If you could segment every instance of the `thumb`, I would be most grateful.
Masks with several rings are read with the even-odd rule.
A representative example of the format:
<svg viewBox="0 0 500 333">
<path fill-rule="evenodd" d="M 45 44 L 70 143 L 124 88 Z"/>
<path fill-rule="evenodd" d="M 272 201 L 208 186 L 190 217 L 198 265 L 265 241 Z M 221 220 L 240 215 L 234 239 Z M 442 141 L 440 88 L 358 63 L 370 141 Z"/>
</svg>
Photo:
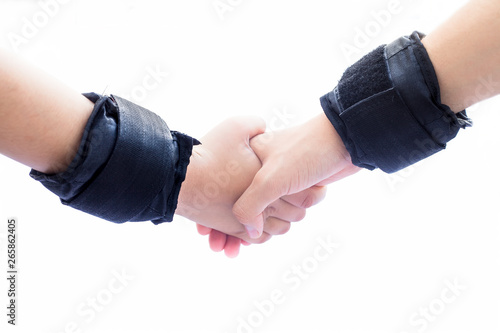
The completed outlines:
<svg viewBox="0 0 500 333">
<path fill-rule="evenodd" d="M 238 220 L 244 225 L 250 238 L 255 239 L 260 237 L 263 231 L 264 219 L 263 212 L 268 206 L 282 196 L 285 193 L 281 193 L 280 188 L 272 185 L 277 183 L 276 182 L 268 181 L 270 174 L 267 170 L 266 166 L 263 166 L 257 173 L 251 184 L 236 202 L 233 207 L 233 213 Z"/>
</svg>

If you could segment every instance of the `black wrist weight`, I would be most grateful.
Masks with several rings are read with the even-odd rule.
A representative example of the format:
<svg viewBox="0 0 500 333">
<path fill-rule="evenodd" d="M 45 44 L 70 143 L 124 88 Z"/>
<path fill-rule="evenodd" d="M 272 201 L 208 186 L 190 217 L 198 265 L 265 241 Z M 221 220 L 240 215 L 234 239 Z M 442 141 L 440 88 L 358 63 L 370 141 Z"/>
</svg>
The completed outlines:
<svg viewBox="0 0 500 333">
<path fill-rule="evenodd" d="M 395 172 L 421 160 L 445 148 L 447 142 L 454 138 L 460 129 L 473 125 L 464 111 L 454 114 L 448 106 L 441 104 L 439 85 L 435 71 L 427 52 L 421 42 L 422 34 L 415 32 L 410 36 L 400 38 L 390 44 L 378 47 L 346 70 L 335 89 L 321 98 L 321 104 L 327 116 L 341 137 L 355 165 L 372 170 L 378 168 L 388 173 Z"/>
</svg>

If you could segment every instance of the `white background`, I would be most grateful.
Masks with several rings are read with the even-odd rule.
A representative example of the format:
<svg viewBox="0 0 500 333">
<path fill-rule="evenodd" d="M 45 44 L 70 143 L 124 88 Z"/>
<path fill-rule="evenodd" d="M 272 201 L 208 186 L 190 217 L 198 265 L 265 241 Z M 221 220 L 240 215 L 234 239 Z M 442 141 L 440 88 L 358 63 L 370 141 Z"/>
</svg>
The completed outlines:
<svg viewBox="0 0 500 333">
<path fill-rule="evenodd" d="M 394 176 L 365 171 L 330 186 L 327 198 L 284 236 L 277 237 L 265 244 L 246 247 L 236 260 L 209 251 L 207 239 L 196 233 L 194 223 L 177 217 L 173 223 L 155 226 L 150 222 L 115 225 L 61 205 L 56 197 L 28 176 L 29 168 L 0 157 L 0 267 L 6 272 L 6 218 L 13 216 L 19 220 L 19 267 L 18 326 L 6 325 L 7 279 L 0 279 L 0 332 L 376 332 L 500 332 L 500 203 L 498 166 L 500 153 L 498 128 L 500 99 L 492 99 L 470 109 L 469 114 L 476 123 L 450 143 L 447 150 Z M 265 0 L 224 0 L 232 10 L 218 14 L 213 0 L 168 1 L 136 0 L 74 0 L 51 8 L 53 16 L 48 16 L 37 1 L 0 1 L 0 45 L 13 50 L 12 35 L 23 36 L 23 27 L 31 21 L 41 26 L 17 46 L 17 53 L 78 90 L 123 94 L 160 114 L 172 128 L 199 137 L 228 116 L 249 114 L 260 115 L 270 123 L 283 110 L 295 116 L 286 125 L 297 124 L 320 112 L 319 97 L 333 88 L 345 68 L 357 57 L 414 30 L 429 32 L 465 2 L 461 0 L 396 1 L 398 10 L 380 24 L 372 13 L 388 9 L 388 0 L 315 1 Z M 138 95 L 149 68 L 169 72 L 155 88 Z M 355 45 L 360 45 L 358 55 L 346 56 L 340 45 Z M 330 253 L 317 248 L 330 240 L 339 245 Z M 123 272 L 134 278 L 121 284 L 114 275 Z M 361 46 L 359 31 L 367 29 L 371 35 Z M 271 293 L 282 293 L 279 304 L 270 305 Z M 448 286 L 451 282 L 466 288 L 452 293 Z M 92 311 L 92 297 L 105 304 Z M 430 320 L 418 313 L 430 307 Z M 305 273 L 293 273 L 292 268 L 299 267 Z"/>
</svg>

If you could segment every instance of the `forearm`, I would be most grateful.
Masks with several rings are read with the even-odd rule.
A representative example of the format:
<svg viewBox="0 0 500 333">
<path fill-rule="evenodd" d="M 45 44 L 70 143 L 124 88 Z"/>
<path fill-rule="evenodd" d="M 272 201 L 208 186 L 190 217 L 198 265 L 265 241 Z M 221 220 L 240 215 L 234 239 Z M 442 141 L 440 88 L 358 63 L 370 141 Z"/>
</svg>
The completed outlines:
<svg viewBox="0 0 500 333">
<path fill-rule="evenodd" d="M 472 0 L 434 31 L 424 38 L 423 42 L 434 66 L 440 86 L 442 103 L 448 105 L 454 112 L 458 112 L 476 103 L 491 97 L 500 93 L 500 39 L 498 33 L 500 29 L 500 1 L 490 0 Z"/>
<path fill-rule="evenodd" d="M 80 94 L 72 90 L 51 76 L 28 64 L 7 51 L 0 50 L 0 153 L 28 166 L 45 173 L 57 173 L 65 170 L 75 156 L 87 121 L 93 109 L 93 103 Z"/>
<path fill-rule="evenodd" d="M 52 77 L 22 61 L 5 51 L 0 50 L 0 153 L 33 168 L 30 175 L 58 196 L 64 204 L 113 222 L 138 221 L 152 220 L 156 223 L 171 221 L 177 204 L 177 196 L 186 171 L 193 144 L 193 138 L 170 130 L 165 122 L 157 115 L 117 96 L 102 96 L 95 94 L 82 95 L 65 86 Z"/>
</svg>

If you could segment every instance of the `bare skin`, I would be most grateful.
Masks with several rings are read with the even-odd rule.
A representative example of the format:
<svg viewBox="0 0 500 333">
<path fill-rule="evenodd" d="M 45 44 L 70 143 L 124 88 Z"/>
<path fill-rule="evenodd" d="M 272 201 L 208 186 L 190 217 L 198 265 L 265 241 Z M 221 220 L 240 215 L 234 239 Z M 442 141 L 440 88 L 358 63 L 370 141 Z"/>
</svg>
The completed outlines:
<svg viewBox="0 0 500 333">
<path fill-rule="evenodd" d="M 263 234 L 255 240 L 247 236 L 244 228 L 232 214 L 232 205 L 251 182 L 261 164 L 249 145 L 250 138 L 265 131 L 265 126 L 262 120 L 251 117 L 225 121 L 209 133 L 202 139 L 203 145 L 195 146 L 193 152 L 185 181 L 181 188 L 177 213 L 198 222 L 206 228 L 220 230 L 211 237 L 213 243 L 212 248 L 221 250 L 227 244 L 226 255 L 233 257 L 237 255 L 242 238 L 253 243 L 261 243 L 276 235 L 286 233 L 290 227 L 290 222 L 304 219 L 306 209 L 291 204 L 284 200 L 278 199 L 266 208 L 266 227 Z M 0 153 L 39 171 L 49 174 L 59 173 L 66 170 L 76 154 L 88 119 L 94 107 L 93 103 L 79 93 L 74 91 L 46 73 L 34 67 L 7 51 L 0 50 L 0 134 Z M 232 172 L 225 185 L 217 189 L 219 195 L 206 197 L 201 211 L 197 205 L 199 191 L 209 180 L 209 175 L 228 169 Z M 314 202 L 320 201 L 324 196 L 324 188 L 315 188 L 300 194 L 312 197 Z"/>
<path fill-rule="evenodd" d="M 314 187 L 291 198 L 279 198 L 270 204 L 264 210 L 265 228 L 260 237 L 253 239 L 248 236 L 244 227 L 238 221 L 232 211 L 232 206 L 250 184 L 262 164 L 250 146 L 250 139 L 264 132 L 265 124 L 262 119 L 254 117 L 239 117 L 226 120 L 212 130 L 200 140 L 203 144 L 195 147 L 188 167 L 186 179 L 182 185 L 176 213 L 198 223 L 199 229 L 202 233 L 210 228 L 219 231 L 210 235 L 211 249 L 218 251 L 225 249 L 226 254 L 230 257 L 237 255 L 241 239 L 245 244 L 252 243 L 259 243 L 269 240 L 272 236 L 286 233 L 290 227 L 290 223 L 302 220 L 305 216 L 307 207 L 301 207 L 299 201 L 304 200 L 302 196 L 307 195 L 310 205 L 316 204 L 324 198 L 326 188 Z"/>
<path fill-rule="evenodd" d="M 458 112 L 477 103 L 500 93 L 500 39 L 498 35 L 500 28 L 500 2 L 493 0 L 472 0 L 426 37 L 422 41 L 428 53 L 435 68 L 440 86 L 442 103 L 448 105 L 454 112 Z"/>
<path fill-rule="evenodd" d="M 279 197 L 295 193 L 315 184 L 325 184 L 334 179 L 340 179 L 355 172 L 356 168 L 350 165 L 348 155 L 342 142 L 325 116 L 319 115 L 304 126 L 297 127 L 294 133 L 285 131 L 271 139 L 266 145 L 257 146 L 260 136 L 252 142 L 252 147 L 263 163 L 253 182 L 236 203 L 233 210 L 240 222 L 250 227 L 252 237 L 260 237 L 263 225 L 262 213 L 265 207 Z M 422 40 L 435 67 L 441 89 L 442 103 L 449 105 L 455 113 L 478 102 L 500 93 L 500 38 L 498 34 L 500 30 L 500 1 L 492 0 L 472 0 L 437 29 Z"/>
<path fill-rule="evenodd" d="M 0 114 L 0 153 L 28 166 L 45 173 L 57 173 L 65 170 L 76 154 L 87 121 L 93 109 L 93 103 L 83 96 L 64 85 L 54 78 L 10 53 L 0 49 Z"/>
<path fill-rule="evenodd" d="M 234 205 L 227 225 L 213 220 L 209 223 L 191 215 L 193 211 L 187 208 L 194 189 L 203 185 L 204 175 L 210 167 L 219 168 L 226 160 L 212 157 L 217 145 L 207 144 L 206 148 L 195 148 L 185 184 L 181 190 L 180 213 L 199 221 L 198 231 L 203 234 L 210 234 L 210 246 L 217 251 L 223 249 L 233 257 L 241 243 L 260 242 L 274 234 L 279 234 L 286 230 L 284 225 L 299 216 L 296 212 L 320 201 L 325 192 L 321 186 L 355 173 L 358 169 L 351 164 L 349 156 L 342 142 L 324 115 L 320 114 L 303 125 L 272 134 L 267 133 L 256 137 L 250 143 L 248 149 L 255 151 L 262 164 L 260 169 L 252 167 L 246 171 L 256 176 L 232 182 L 235 188 L 227 197 L 228 203 L 237 199 L 237 194 L 242 193 Z M 46 74 L 0 50 L 0 153 L 45 173 L 55 173 L 65 170 L 75 155 L 87 120 L 94 105 L 78 93 L 73 91 Z M 500 1 L 488 0 L 472 0 L 423 40 L 436 71 L 441 89 L 441 101 L 456 112 L 500 93 L 500 39 L 497 33 L 500 29 Z M 248 136 L 235 138 L 247 143 L 258 127 L 247 130 Z M 285 209 L 277 209 L 276 205 L 284 207 L 294 206 L 293 213 Z M 236 223 L 237 219 L 246 229 L 247 237 Z"/>
</svg>

